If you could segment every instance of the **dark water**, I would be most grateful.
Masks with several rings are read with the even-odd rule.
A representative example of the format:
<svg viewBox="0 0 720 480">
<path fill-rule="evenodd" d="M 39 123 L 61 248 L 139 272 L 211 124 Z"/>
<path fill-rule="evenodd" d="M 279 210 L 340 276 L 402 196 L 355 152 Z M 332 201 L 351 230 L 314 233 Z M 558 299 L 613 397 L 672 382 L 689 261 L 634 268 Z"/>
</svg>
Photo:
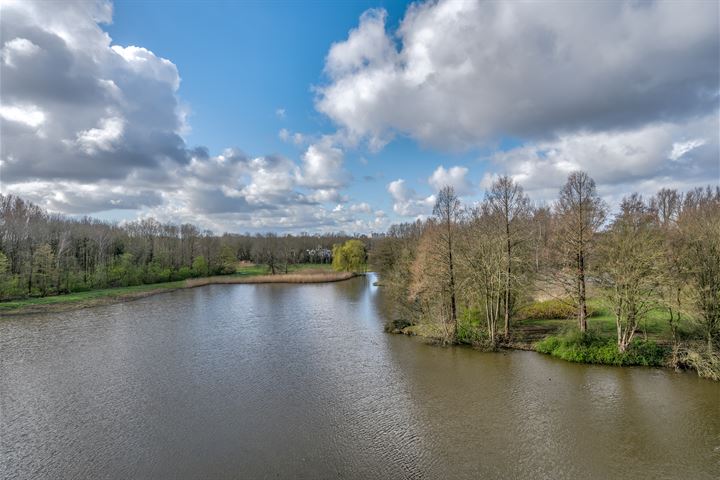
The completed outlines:
<svg viewBox="0 0 720 480">
<path fill-rule="evenodd" d="M 170 293 L 123 304 L 60 314 L 3 319 L 0 324 L 0 478 L 58 479 L 63 478 L 528 478 L 568 479 L 641 478 L 720 479 L 720 384 L 669 371 L 639 368 L 625 369 L 570 364 L 529 352 L 485 354 L 468 349 L 432 347 L 410 338 L 382 333 L 382 295 L 368 277 L 335 284 L 295 286 L 267 285 L 219 285 Z"/>
</svg>

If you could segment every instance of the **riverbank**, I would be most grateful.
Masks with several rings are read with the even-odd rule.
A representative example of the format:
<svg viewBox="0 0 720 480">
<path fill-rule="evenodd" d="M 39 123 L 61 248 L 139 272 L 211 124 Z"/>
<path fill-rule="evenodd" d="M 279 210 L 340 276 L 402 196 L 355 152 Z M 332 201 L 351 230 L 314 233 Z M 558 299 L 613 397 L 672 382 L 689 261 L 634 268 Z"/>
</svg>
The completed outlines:
<svg viewBox="0 0 720 480">
<path fill-rule="evenodd" d="M 185 280 L 152 284 L 104 289 L 53 296 L 32 298 L 0 302 L 0 316 L 10 316 L 40 313 L 54 313 L 111 304 L 129 301 L 178 290 L 216 284 L 264 284 L 271 283 L 304 284 L 336 282 L 353 278 L 357 274 L 346 272 L 335 272 L 324 266 L 317 266 L 317 268 L 301 268 L 294 272 L 274 275 L 262 273 L 262 269 L 257 268 L 240 270 L 235 274 L 187 279 Z"/>
<path fill-rule="evenodd" d="M 642 366 L 694 370 L 702 377 L 720 381 L 720 355 L 707 350 L 706 343 L 690 333 L 693 326 L 684 322 L 679 327 L 679 336 L 684 339 L 677 344 L 673 343 L 667 320 L 661 311 L 653 312 L 639 330 L 627 351 L 619 353 L 614 335 L 614 318 L 595 301 L 595 315 L 588 319 L 589 331 L 581 335 L 575 327 L 575 320 L 555 318 L 543 319 L 521 319 L 514 323 L 509 340 L 502 340 L 493 347 L 479 332 L 478 325 L 460 321 L 458 344 L 465 345 L 481 350 L 525 350 L 546 354 L 562 360 L 578 363 L 618 366 Z M 429 343 L 443 344 L 443 332 L 436 324 L 411 324 L 397 320 L 385 328 L 387 332 L 425 338 Z"/>
</svg>

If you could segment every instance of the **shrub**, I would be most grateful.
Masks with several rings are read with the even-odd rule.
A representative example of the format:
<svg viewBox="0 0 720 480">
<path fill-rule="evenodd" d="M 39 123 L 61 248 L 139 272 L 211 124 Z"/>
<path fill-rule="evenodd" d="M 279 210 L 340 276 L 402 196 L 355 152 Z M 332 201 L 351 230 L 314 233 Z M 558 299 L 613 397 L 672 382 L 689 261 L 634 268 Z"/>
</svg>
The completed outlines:
<svg viewBox="0 0 720 480">
<path fill-rule="evenodd" d="M 462 311 L 458 319 L 458 328 L 456 336 L 458 343 L 473 345 L 486 345 L 489 341 L 486 330 L 481 322 L 481 315 L 479 310 L 471 308 Z"/>
<path fill-rule="evenodd" d="M 174 275 L 174 279 L 180 280 L 184 280 L 191 277 L 192 276 L 192 272 L 191 268 L 187 266 L 182 266 L 184 267 L 180 267 Z"/>
<path fill-rule="evenodd" d="M 668 350 L 652 341 L 634 340 L 625 352 L 620 352 L 614 339 L 600 336 L 595 332 L 590 331 L 583 334 L 578 331 L 572 331 L 563 335 L 547 337 L 536 344 L 536 351 L 547 354 L 569 361 L 584 363 L 615 365 L 629 365 L 660 366 L 664 364 Z"/>
<path fill-rule="evenodd" d="M 520 317 L 526 319 L 539 320 L 565 318 L 570 318 L 576 315 L 576 310 L 570 301 L 566 301 L 558 299 L 552 299 L 533 303 L 520 309 L 519 313 Z"/>
</svg>

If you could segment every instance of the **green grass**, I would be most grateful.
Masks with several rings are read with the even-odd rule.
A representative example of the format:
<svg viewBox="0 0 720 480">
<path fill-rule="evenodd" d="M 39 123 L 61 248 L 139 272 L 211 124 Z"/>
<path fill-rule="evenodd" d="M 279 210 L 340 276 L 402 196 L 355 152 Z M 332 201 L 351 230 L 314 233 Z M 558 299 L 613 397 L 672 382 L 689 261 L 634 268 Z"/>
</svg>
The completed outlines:
<svg viewBox="0 0 720 480">
<path fill-rule="evenodd" d="M 662 309 L 651 311 L 646 320 L 640 322 L 636 335 L 644 338 L 647 333 L 648 340 L 664 341 L 669 339 L 671 335 L 667 312 Z M 587 305 L 594 315 L 588 318 L 588 328 L 604 336 L 616 336 L 615 318 L 611 311 L 597 299 L 590 299 Z M 576 318 L 565 318 L 538 319 L 530 318 L 519 321 L 517 324 L 540 327 L 546 327 L 550 330 L 560 331 L 576 326 Z M 681 325 L 681 328 L 688 328 L 688 325 Z"/>
<path fill-rule="evenodd" d="M 124 287 L 110 288 L 43 297 L 34 297 L 0 302 L 0 312 L 10 312 L 34 306 L 53 305 L 61 305 L 75 303 L 80 304 L 98 302 L 108 299 L 130 295 L 139 294 L 156 290 L 182 288 L 186 285 L 184 280 Z M 269 268 L 264 265 L 245 265 L 238 267 L 237 272 L 230 276 L 237 276 L 248 277 L 269 274 Z M 298 264 L 288 267 L 288 273 L 312 270 L 320 270 L 333 271 L 330 264 Z M 279 269 L 276 273 L 284 273 L 284 268 L 281 272 Z"/>
<path fill-rule="evenodd" d="M 231 275 L 240 276 L 253 276 L 270 274 L 270 268 L 265 265 L 245 265 L 238 267 L 237 272 Z M 298 272 L 308 270 L 323 270 L 332 271 L 332 264 L 313 264 L 305 263 L 303 264 L 297 264 L 289 265 L 288 269 L 288 273 Z M 276 268 L 276 273 L 285 273 L 284 268 Z"/>
<path fill-rule="evenodd" d="M 117 297 L 125 295 L 150 291 L 160 289 L 170 289 L 181 288 L 185 281 L 174 281 L 161 283 L 122 287 L 110 288 L 52 296 L 42 297 L 37 297 L 8 301 L 0 302 L 0 311 L 7 311 L 29 306 L 81 302 L 103 298 L 111 297 Z"/>
<path fill-rule="evenodd" d="M 587 332 L 583 334 L 575 331 L 560 335 L 547 337 L 536 344 L 536 351 L 550 355 L 570 362 L 613 365 L 629 365 L 660 366 L 665 363 L 665 359 L 669 352 L 667 348 L 659 345 L 651 340 L 646 341 L 638 339 L 634 340 L 625 352 L 620 352 L 613 338 L 609 338 L 596 332 Z"/>
</svg>

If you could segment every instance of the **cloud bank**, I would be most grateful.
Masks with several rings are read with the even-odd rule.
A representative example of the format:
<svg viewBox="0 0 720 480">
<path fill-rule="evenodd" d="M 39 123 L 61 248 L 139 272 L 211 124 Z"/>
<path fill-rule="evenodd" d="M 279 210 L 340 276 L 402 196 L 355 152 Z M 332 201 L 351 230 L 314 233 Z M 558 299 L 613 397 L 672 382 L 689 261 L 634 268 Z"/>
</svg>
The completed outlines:
<svg viewBox="0 0 720 480">
<path fill-rule="evenodd" d="M 143 47 L 115 45 L 101 26 L 112 21 L 112 5 L 108 2 L 69 1 L 55 4 L 25 1 L 3 3 L 2 11 L 0 127 L 3 136 L 0 169 L 3 193 L 20 194 L 51 210 L 74 214 L 86 214 L 117 209 L 140 210 L 145 214 L 175 221 L 190 221 L 220 230 L 272 229 L 372 229 L 378 220 L 369 209 L 355 210 L 353 216 L 334 210 L 335 205 L 349 200 L 338 191 L 351 179 L 344 168 L 344 152 L 335 146 L 329 136 L 308 145 L 300 163 L 275 155 L 249 157 L 236 148 L 212 157 L 204 147 L 190 148 L 182 136 L 188 129 L 186 110 L 178 95 L 181 79 L 176 65 Z M 300 133 L 291 137 L 299 146 L 305 141 Z M 275 114 L 284 119 L 286 110 L 279 108 Z"/>
</svg>

